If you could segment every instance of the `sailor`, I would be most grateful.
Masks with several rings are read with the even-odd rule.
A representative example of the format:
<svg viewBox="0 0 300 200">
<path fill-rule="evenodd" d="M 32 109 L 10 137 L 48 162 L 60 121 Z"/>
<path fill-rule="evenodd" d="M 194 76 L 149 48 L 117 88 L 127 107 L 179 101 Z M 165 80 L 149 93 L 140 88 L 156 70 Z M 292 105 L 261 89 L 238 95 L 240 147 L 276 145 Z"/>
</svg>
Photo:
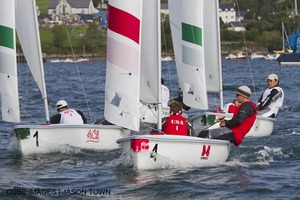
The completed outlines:
<svg viewBox="0 0 300 200">
<path fill-rule="evenodd" d="M 164 85 L 164 80 L 165 79 L 161 78 L 161 96 L 162 108 L 168 108 L 168 106 L 170 99 L 170 92 L 168 87 Z M 152 105 L 142 101 L 139 102 L 141 102 L 141 106 L 139 111 L 140 113 L 140 119 L 143 120 L 146 114 L 149 110 L 150 109 L 155 108 L 153 109 L 157 110 L 157 106 L 156 104 Z M 153 112 L 152 110 L 151 112 Z"/>
<path fill-rule="evenodd" d="M 224 140 L 228 140 L 233 143 L 237 146 L 241 144 L 245 136 L 251 129 L 256 119 L 257 113 L 256 107 L 254 103 L 250 101 L 251 91 L 249 87 L 245 86 L 240 86 L 236 92 L 236 99 L 241 104 L 237 107 L 237 111 L 234 114 L 231 120 L 226 120 L 223 118 L 218 118 L 216 122 L 220 122 L 220 127 L 215 129 L 204 130 L 199 133 L 198 137 L 217 139 Z"/>
<path fill-rule="evenodd" d="M 66 101 L 64 100 L 60 100 L 56 103 L 57 111 L 60 113 L 51 117 L 50 120 L 51 124 L 86 124 L 87 122 L 86 118 L 82 112 L 78 110 L 70 109 Z"/>
<path fill-rule="evenodd" d="M 181 88 L 179 88 L 178 95 L 176 98 L 170 99 L 170 102 L 175 101 L 180 102 L 182 105 L 184 110 L 188 111 L 189 109 L 190 111 L 190 107 L 184 104 L 183 101 L 183 90 L 182 92 Z"/>
<path fill-rule="evenodd" d="M 267 78 L 266 80 L 268 85 L 268 87 L 261 96 L 257 103 L 257 110 L 259 111 L 259 115 L 266 117 L 270 117 L 275 118 L 277 114 L 279 109 L 282 107 L 284 99 L 284 93 L 281 87 L 279 87 L 279 79 L 277 75 L 275 74 L 270 74 Z"/>
<path fill-rule="evenodd" d="M 170 98 L 170 92 L 168 87 L 164 85 L 164 80 L 165 79 L 161 78 L 161 84 L 162 100 L 162 107 L 164 108 L 168 107 L 168 105 Z"/>
<path fill-rule="evenodd" d="M 221 109 L 219 108 L 214 111 L 214 112 L 221 113 L 235 113 L 239 104 L 240 103 L 236 100 L 238 99 L 234 99 L 232 102 L 228 103 L 223 106 L 223 109 Z"/>
<path fill-rule="evenodd" d="M 192 126 L 185 117 L 182 116 L 182 106 L 180 102 L 174 101 L 169 105 L 170 107 L 170 116 L 167 117 L 163 119 L 162 126 L 162 132 L 166 134 L 177 135 L 191 136 L 194 135 L 194 131 Z"/>
</svg>

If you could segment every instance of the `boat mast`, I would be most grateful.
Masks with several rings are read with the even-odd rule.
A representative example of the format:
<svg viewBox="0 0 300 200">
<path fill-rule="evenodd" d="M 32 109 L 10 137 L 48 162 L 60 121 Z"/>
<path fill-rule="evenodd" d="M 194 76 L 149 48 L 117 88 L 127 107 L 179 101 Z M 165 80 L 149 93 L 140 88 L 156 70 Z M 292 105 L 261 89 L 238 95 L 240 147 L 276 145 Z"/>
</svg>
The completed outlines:
<svg viewBox="0 0 300 200">
<path fill-rule="evenodd" d="M 158 90 L 157 88 L 158 96 L 158 122 L 157 126 L 158 132 L 161 132 L 162 128 L 162 102 L 161 83 L 161 45 L 161 18 L 160 11 L 161 9 L 160 0 L 157 0 L 157 24 L 158 28 L 157 35 L 157 58 L 158 76 Z"/>
<path fill-rule="evenodd" d="M 282 51 L 285 52 L 284 38 L 285 30 L 284 26 L 284 22 L 282 22 Z"/>
<path fill-rule="evenodd" d="M 219 53 L 218 59 L 219 71 L 219 84 L 220 92 L 219 90 L 220 100 L 220 108 L 222 109 L 224 107 L 223 96 L 223 92 L 222 75 L 222 68 L 221 55 L 220 34 L 220 27 L 219 20 L 220 22 L 219 13 L 219 2 L 220 1 L 216 0 L 216 6 L 215 10 L 217 17 L 216 15 L 217 23 L 217 37 L 218 45 L 217 49 Z"/>
</svg>

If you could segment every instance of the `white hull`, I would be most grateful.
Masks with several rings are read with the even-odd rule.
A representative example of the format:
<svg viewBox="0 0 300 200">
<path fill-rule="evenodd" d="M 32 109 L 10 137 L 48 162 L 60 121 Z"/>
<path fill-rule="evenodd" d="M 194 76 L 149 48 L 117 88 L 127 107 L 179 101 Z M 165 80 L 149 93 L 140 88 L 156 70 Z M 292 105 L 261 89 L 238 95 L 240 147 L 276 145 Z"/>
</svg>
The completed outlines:
<svg viewBox="0 0 300 200">
<path fill-rule="evenodd" d="M 251 53 L 250 59 L 264 59 L 267 58 L 263 55 L 258 54 L 254 53 L 252 55 Z"/>
<path fill-rule="evenodd" d="M 292 66 L 299 66 L 300 64 L 300 62 L 279 62 L 279 65 L 283 65 Z"/>
<path fill-rule="evenodd" d="M 277 120 L 273 118 L 257 116 L 256 120 L 253 126 L 250 131 L 249 131 L 245 137 L 260 137 L 269 136 L 272 134 L 273 130 L 274 122 Z M 229 119 L 228 120 L 232 118 L 232 114 L 215 113 L 211 112 L 207 112 L 205 113 L 207 121 L 206 124 L 210 126 L 209 129 L 219 128 L 219 123 L 214 123 L 216 118 L 217 117 L 221 117 L 225 116 L 225 119 Z M 193 123 L 197 123 L 195 124 L 201 123 L 201 117 L 199 116 L 198 118 L 194 119 L 193 118 Z"/>
<path fill-rule="evenodd" d="M 187 136 L 165 135 L 136 135 L 117 140 L 117 143 L 121 143 L 122 156 L 122 160 L 130 163 L 122 163 L 126 165 L 130 164 L 136 169 L 141 170 L 145 170 L 167 168 L 188 167 L 211 166 L 220 165 L 226 161 L 230 152 L 230 145 L 229 141 L 207 139 Z"/>
<path fill-rule="evenodd" d="M 59 150 L 62 145 L 68 145 L 74 147 L 89 149 L 104 150 L 115 149 L 120 147 L 116 142 L 116 140 L 125 137 L 129 136 L 130 131 L 114 125 L 70 125 L 56 124 L 54 125 L 17 125 L 11 133 L 12 138 L 11 145 L 23 154 L 43 153 L 47 153 Z"/>
<path fill-rule="evenodd" d="M 168 56 L 164 57 L 163 58 L 162 56 L 161 61 L 172 61 L 173 60 L 172 57 Z"/>
</svg>

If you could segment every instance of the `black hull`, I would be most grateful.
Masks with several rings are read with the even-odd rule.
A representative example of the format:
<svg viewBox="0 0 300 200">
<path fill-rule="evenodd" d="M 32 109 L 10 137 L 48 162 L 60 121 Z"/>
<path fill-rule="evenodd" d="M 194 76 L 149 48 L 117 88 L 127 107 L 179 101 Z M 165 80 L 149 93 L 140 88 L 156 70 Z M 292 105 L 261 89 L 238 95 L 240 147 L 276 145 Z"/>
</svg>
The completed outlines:
<svg viewBox="0 0 300 200">
<path fill-rule="evenodd" d="M 277 61 L 278 61 L 280 65 L 300 65 L 300 53 L 289 53 L 285 54 L 281 54 L 278 58 Z"/>
</svg>

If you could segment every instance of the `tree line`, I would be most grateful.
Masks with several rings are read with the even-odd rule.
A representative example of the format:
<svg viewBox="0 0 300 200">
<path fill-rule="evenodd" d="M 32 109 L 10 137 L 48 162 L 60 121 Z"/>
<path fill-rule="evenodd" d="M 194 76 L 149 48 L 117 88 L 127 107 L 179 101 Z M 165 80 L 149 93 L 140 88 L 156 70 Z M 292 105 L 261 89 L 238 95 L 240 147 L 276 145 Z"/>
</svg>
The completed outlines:
<svg viewBox="0 0 300 200">
<path fill-rule="evenodd" d="M 227 25 L 220 22 L 220 28 L 222 51 L 245 50 L 245 41 L 250 51 L 262 51 L 269 52 L 282 49 L 282 35 L 281 30 L 283 21 L 288 34 L 296 30 L 300 21 L 300 17 L 295 14 L 293 5 L 290 0 L 238 0 L 221 0 L 220 3 L 230 3 L 235 4 L 237 12 L 243 11 L 247 11 L 244 17 L 246 32 L 236 32 L 227 30 Z M 42 46 L 43 52 L 47 54 L 69 55 L 73 53 L 78 54 L 82 54 L 82 48 L 85 47 L 86 54 L 94 54 L 100 56 L 105 56 L 106 48 L 106 34 L 107 28 L 100 26 L 99 20 L 92 23 L 87 23 L 83 25 L 57 25 L 50 29 L 41 32 Z M 173 50 L 170 26 L 168 16 L 161 16 L 165 19 L 162 23 L 162 53 L 167 54 L 172 54 Z M 48 38 L 48 41 L 43 41 L 43 39 Z M 100 0 L 92 0 L 96 1 Z"/>
</svg>

